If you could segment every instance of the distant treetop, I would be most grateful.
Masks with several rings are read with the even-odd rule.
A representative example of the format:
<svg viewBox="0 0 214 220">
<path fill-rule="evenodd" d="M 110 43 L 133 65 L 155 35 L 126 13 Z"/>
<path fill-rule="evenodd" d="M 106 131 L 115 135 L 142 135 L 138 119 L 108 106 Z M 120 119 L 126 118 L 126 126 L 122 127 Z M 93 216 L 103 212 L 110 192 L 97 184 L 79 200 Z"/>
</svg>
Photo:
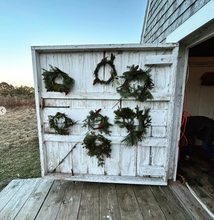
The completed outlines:
<svg viewBox="0 0 214 220">
<path fill-rule="evenodd" d="M 33 87 L 23 86 L 15 86 L 15 87 L 12 85 L 5 82 L 1 82 L 0 85 L 0 95 L 7 96 L 19 96 L 34 97 L 34 89 Z"/>
</svg>

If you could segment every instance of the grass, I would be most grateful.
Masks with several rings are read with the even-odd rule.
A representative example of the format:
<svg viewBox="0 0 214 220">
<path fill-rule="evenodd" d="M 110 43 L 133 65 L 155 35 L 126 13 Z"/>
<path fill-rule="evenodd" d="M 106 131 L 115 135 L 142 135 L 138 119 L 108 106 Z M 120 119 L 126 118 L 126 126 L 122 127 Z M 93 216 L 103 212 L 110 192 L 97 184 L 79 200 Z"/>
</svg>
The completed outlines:
<svg viewBox="0 0 214 220">
<path fill-rule="evenodd" d="M 24 106 L 30 108 L 35 108 L 35 101 L 34 97 L 25 96 L 25 95 L 14 96 L 10 97 L 12 96 L 6 96 L 0 95 L 0 106 L 4 106 L 6 108 L 13 108 L 22 107 Z"/>
<path fill-rule="evenodd" d="M 0 173 L 0 191 L 7 183 L 13 179 L 18 178 L 32 178 L 41 177 L 40 170 L 39 148 L 37 131 L 36 112 L 35 108 L 24 105 L 17 105 L 22 107 L 11 108 L 7 108 L 6 105 L 7 111 L 5 115 L 0 115 Z M 0 106 L 4 106 L 1 101 L 0 99 Z"/>
</svg>

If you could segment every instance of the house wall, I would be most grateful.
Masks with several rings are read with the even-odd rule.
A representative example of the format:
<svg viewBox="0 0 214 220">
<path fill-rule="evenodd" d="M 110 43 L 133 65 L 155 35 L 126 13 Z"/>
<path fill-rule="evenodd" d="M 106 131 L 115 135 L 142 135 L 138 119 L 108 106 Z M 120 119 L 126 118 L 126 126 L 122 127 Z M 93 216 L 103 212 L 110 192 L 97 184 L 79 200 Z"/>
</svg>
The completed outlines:
<svg viewBox="0 0 214 220">
<path fill-rule="evenodd" d="M 165 42 L 167 36 L 171 33 L 183 23 L 200 9 L 207 3 L 211 0 L 153 0 L 148 0 L 147 11 L 147 15 L 145 19 L 143 30 L 142 29 L 141 43 L 154 43 L 161 42 L 161 43 Z"/>
<path fill-rule="evenodd" d="M 201 57 L 197 57 L 195 58 L 190 58 L 189 61 L 189 76 L 188 81 L 186 85 L 186 90 L 188 99 L 187 106 L 187 112 L 188 112 L 193 116 L 197 115 L 204 116 L 214 119 L 214 100 L 213 96 L 214 92 L 214 86 L 205 86 L 201 85 L 201 76 L 206 72 L 214 72 L 214 59 L 212 58 Z M 196 142 L 199 146 L 202 143 L 199 141 Z"/>
</svg>

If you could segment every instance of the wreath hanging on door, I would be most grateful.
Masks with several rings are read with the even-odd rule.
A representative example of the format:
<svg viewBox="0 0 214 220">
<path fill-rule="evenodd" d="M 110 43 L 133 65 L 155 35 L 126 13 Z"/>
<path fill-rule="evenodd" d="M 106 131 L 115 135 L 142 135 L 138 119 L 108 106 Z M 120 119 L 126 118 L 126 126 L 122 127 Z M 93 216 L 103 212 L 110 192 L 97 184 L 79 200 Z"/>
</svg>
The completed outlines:
<svg viewBox="0 0 214 220">
<path fill-rule="evenodd" d="M 57 112 L 55 116 L 50 116 L 50 115 L 48 116 L 49 120 L 49 124 L 50 128 L 53 128 L 54 129 L 56 134 L 65 135 L 69 135 L 69 127 L 74 125 L 78 122 L 76 120 L 76 122 L 72 120 L 72 119 L 68 117 L 63 113 Z M 61 126 L 59 126 L 59 121 L 62 120 Z"/>
<path fill-rule="evenodd" d="M 146 99 L 153 99 L 153 97 L 149 90 L 151 90 L 154 86 L 151 76 L 149 73 L 151 70 L 144 71 L 141 69 L 137 69 L 140 67 L 138 66 L 133 65 L 131 66 L 127 66 L 128 69 L 129 67 L 129 71 L 123 73 L 123 76 L 119 77 L 125 79 L 124 83 L 116 89 L 119 94 L 124 98 L 133 97 L 138 101 L 142 101 L 141 102 L 148 100 Z M 144 84 L 142 85 L 134 85 L 132 87 L 130 83 L 132 82 L 135 81 L 141 82 Z"/>
<path fill-rule="evenodd" d="M 112 53 L 111 56 L 110 60 L 107 59 L 107 57 L 103 58 L 100 63 L 98 63 L 94 72 L 95 79 L 94 80 L 93 85 L 97 84 L 95 83 L 105 84 L 105 85 L 109 84 L 113 81 L 116 81 L 117 85 L 119 83 L 116 78 L 117 76 L 117 71 L 116 71 L 114 63 L 115 57 Z M 110 72 L 111 75 L 108 80 L 101 80 L 98 75 L 98 73 L 101 67 L 106 65 L 107 64 L 112 68 Z"/>
<path fill-rule="evenodd" d="M 82 127 L 88 127 L 89 130 L 98 130 L 102 133 L 103 132 L 108 135 L 110 135 L 111 131 L 108 129 L 113 125 L 108 122 L 108 119 L 110 119 L 106 116 L 102 116 L 104 115 L 100 114 L 101 109 L 100 109 L 96 111 L 90 111 L 89 114 L 85 120 L 83 121 L 84 123 Z"/>
<path fill-rule="evenodd" d="M 44 79 L 45 87 L 48 90 L 46 91 L 61 92 L 65 92 L 65 95 L 67 95 L 70 90 L 71 89 L 73 88 L 75 81 L 73 78 L 69 77 L 66 73 L 62 71 L 58 68 L 51 65 L 48 66 L 50 66 L 50 70 L 48 71 L 44 69 L 41 69 L 44 71 L 42 75 L 44 76 L 43 81 Z M 55 82 L 56 78 L 62 78 L 63 80 L 62 84 L 57 83 Z"/>
<path fill-rule="evenodd" d="M 106 139 L 105 137 L 99 134 L 97 135 L 93 132 L 89 133 L 88 132 L 84 139 L 82 145 L 84 145 L 83 147 L 87 149 L 88 151 L 87 155 L 88 154 L 91 157 L 96 156 L 98 160 L 98 166 L 103 166 L 105 157 L 109 158 L 111 154 L 112 149 L 111 148 L 111 140 Z"/>
<path fill-rule="evenodd" d="M 147 132 L 146 129 L 147 128 L 151 125 L 151 118 L 149 114 L 150 110 L 149 108 L 145 108 L 144 110 L 139 110 L 139 106 L 136 106 L 136 110 L 135 112 L 131 109 L 127 107 L 126 108 L 122 108 L 115 111 L 114 110 L 115 116 L 115 124 L 116 124 L 121 128 L 126 128 L 128 133 L 126 137 L 122 140 L 122 143 L 124 143 L 128 146 L 137 146 L 138 142 L 138 141 L 142 141 L 144 139 Z M 138 122 L 137 126 L 135 123 L 136 119 Z"/>
</svg>

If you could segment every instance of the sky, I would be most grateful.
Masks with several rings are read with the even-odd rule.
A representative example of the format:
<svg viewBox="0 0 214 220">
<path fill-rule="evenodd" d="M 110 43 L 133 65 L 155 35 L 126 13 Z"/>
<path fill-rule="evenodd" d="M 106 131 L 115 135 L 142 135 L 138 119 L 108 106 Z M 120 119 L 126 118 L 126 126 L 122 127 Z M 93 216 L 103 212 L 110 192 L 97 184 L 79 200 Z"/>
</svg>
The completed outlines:
<svg viewBox="0 0 214 220">
<path fill-rule="evenodd" d="M 6 82 L 15 86 L 25 85 L 28 86 L 34 86 L 32 65 L 31 46 L 56 45 L 73 45 L 96 44 L 109 44 L 132 43 L 139 43 L 142 29 L 147 0 L 57 0 L 0 0 L 0 82 Z"/>
</svg>

